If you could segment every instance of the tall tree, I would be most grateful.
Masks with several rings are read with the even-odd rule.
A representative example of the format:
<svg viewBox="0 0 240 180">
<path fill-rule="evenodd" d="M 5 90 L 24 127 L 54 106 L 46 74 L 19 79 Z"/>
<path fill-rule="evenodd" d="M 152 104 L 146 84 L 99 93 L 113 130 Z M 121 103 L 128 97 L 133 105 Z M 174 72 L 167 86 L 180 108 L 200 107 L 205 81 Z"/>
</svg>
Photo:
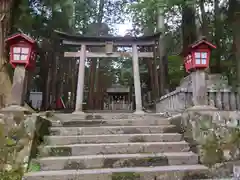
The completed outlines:
<svg viewBox="0 0 240 180">
<path fill-rule="evenodd" d="M 237 66 L 237 83 L 238 91 L 240 94 L 240 34 L 239 30 L 240 24 L 240 1 L 238 0 L 229 0 L 229 16 L 231 21 L 233 36 L 233 50 L 234 56 Z"/>
<path fill-rule="evenodd" d="M 6 105 L 9 101 L 11 89 L 11 78 L 9 72 L 11 70 L 8 63 L 8 51 L 5 47 L 5 40 L 12 30 L 14 21 L 14 17 L 15 13 L 18 13 L 18 5 L 19 5 L 21 1 L 19 0 L 1 0 L 0 3 L 0 54 L 0 87 L 1 85 L 0 94 L 0 108 Z"/>
</svg>

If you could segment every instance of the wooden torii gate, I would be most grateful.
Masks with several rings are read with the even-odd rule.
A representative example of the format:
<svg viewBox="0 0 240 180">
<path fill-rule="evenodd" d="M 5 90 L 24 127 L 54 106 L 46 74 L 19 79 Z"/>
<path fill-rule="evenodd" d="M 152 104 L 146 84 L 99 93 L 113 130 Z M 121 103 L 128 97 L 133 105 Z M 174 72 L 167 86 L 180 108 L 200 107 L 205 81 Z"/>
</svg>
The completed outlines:
<svg viewBox="0 0 240 180">
<path fill-rule="evenodd" d="M 55 30 L 55 32 L 59 36 L 61 41 L 63 45 L 75 46 L 80 47 L 80 52 L 65 52 L 64 55 L 66 57 L 76 57 L 80 58 L 77 88 L 76 98 L 75 113 L 80 114 L 84 113 L 82 108 L 84 92 L 84 86 L 85 66 L 85 62 L 87 58 L 102 58 L 100 57 L 109 58 L 128 57 L 132 57 L 133 65 L 134 86 L 135 94 L 135 99 L 136 107 L 135 114 L 143 114 L 142 105 L 142 100 L 140 79 L 139 66 L 139 58 L 154 58 L 154 52 L 139 52 L 138 47 L 154 47 L 153 50 L 159 41 L 160 33 L 155 34 L 151 36 L 131 37 L 127 36 L 123 37 L 114 37 L 106 36 L 108 37 L 100 36 L 89 36 L 75 35 L 69 34 Z M 113 52 L 114 47 L 132 47 L 132 52 Z M 89 52 L 87 47 L 105 47 L 105 52 Z"/>
</svg>

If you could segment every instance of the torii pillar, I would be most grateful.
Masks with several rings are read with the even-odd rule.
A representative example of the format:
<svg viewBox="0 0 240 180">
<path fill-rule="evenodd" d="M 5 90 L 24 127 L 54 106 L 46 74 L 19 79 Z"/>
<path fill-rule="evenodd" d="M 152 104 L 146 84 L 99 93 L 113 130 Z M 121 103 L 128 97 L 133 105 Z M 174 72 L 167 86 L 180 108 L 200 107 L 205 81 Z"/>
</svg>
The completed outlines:
<svg viewBox="0 0 240 180">
<path fill-rule="evenodd" d="M 83 106 L 84 92 L 84 84 L 85 72 L 85 68 L 86 52 L 86 45 L 82 43 L 80 53 L 79 70 L 78 75 L 77 88 L 76 99 L 75 110 L 74 114 L 84 114 L 83 110 Z"/>
<path fill-rule="evenodd" d="M 136 111 L 133 113 L 138 114 L 144 114 L 144 111 L 142 109 L 142 101 L 141 88 L 140 77 L 139 66 L 138 51 L 137 46 L 138 45 L 134 44 L 132 46 L 132 54 L 133 68 L 134 84 L 135 95 Z"/>
</svg>

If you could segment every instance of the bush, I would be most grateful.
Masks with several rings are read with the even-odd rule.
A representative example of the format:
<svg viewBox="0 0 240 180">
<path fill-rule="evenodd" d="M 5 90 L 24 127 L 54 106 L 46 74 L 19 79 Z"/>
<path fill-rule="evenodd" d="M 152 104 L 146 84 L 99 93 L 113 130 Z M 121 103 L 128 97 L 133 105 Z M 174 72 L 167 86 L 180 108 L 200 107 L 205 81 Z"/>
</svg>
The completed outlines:
<svg viewBox="0 0 240 180">
<path fill-rule="evenodd" d="M 24 170 L 24 163 L 23 159 L 25 159 L 25 157 L 19 157 L 21 151 L 28 145 L 30 141 L 30 137 L 26 131 L 25 128 L 24 120 L 20 121 L 15 121 L 15 117 L 13 118 L 5 117 L 1 119 L 0 120 L 0 174 L 1 180 L 21 180 Z"/>
</svg>

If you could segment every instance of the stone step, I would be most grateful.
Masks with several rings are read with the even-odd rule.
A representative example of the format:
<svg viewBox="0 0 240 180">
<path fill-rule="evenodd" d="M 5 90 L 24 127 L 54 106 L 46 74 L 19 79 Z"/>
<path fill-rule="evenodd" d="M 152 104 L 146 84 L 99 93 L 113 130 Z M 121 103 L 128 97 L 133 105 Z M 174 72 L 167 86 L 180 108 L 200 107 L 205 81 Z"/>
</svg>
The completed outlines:
<svg viewBox="0 0 240 180">
<path fill-rule="evenodd" d="M 120 154 L 98 155 L 77 156 L 53 157 L 42 158 L 36 161 L 38 161 L 42 170 L 44 171 L 55 170 L 59 170 L 82 169 L 112 168 L 127 167 L 145 167 L 156 166 L 179 165 L 193 165 L 198 163 L 198 156 L 191 152 L 179 152 L 174 153 L 140 154 Z"/>
<path fill-rule="evenodd" d="M 145 167 L 141 167 L 119 168 L 97 169 L 85 170 L 68 170 L 48 171 L 34 172 L 25 174 L 24 180 L 71 180 L 69 179 L 76 180 L 132 180 L 130 179 L 140 180 L 192 180 L 194 175 L 200 177 L 197 179 L 202 179 L 201 177 L 205 174 L 209 172 L 207 167 L 200 165 L 173 165 L 169 166 Z"/>
<path fill-rule="evenodd" d="M 114 143 L 135 142 L 172 142 L 181 141 L 182 139 L 182 135 L 177 133 L 163 133 L 159 134 L 122 134 L 102 135 L 93 135 L 73 136 L 46 136 L 45 139 L 45 143 L 48 145 L 60 145 L 79 144 L 83 144 L 98 143 L 96 144 L 103 143 Z"/>
<path fill-rule="evenodd" d="M 50 130 L 50 134 L 53 135 L 65 136 L 70 135 L 92 135 L 111 134 L 135 134 L 148 133 L 152 134 L 157 133 L 172 133 L 177 132 L 176 126 L 172 125 L 161 125 L 159 126 L 110 126 L 90 127 L 51 127 Z"/>
<path fill-rule="evenodd" d="M 55 113 L 54 116 L 59 119 L 64 120 L 81 120 L 104 119 L 147 119 L 151 118 L 156 119 L 163 119 L 164 117 L 162 115 L 154 113 L 137 114 L 131 113 L 86 113 L 82 115 L 78 114 L 71 114 Z"/>
<path fill-rule="evenodd" d="M 61 125 L 65 127 L 86 127 L 105 126 L 142 126 L 161 125 L 169 125 L 170 123 L 171 122 L 167 119 L 154 119 L 151 118 L 147 119 L 114 119 L 106 120 L 102 119 L 96 120 L 75 120 L 61 121 Z M 57 126 L 59 126 L 58 124 Z"/>
<path fill-rule="evenodd" d="M 124 154 L 145 153 L 152 153 L 173 152 L 185 152 L 189 150 L 189 147 L 187 142 L 183 141 L 178 141 L 180 142 L 151 142 L 129 143 L 114 143 L 92 144 L 79 144 L 69 145 L 49 146 L 45 146 L 42 150 L 43 156 L 70 156 L 87 155 L 108 154 Z"/>
</svg>

